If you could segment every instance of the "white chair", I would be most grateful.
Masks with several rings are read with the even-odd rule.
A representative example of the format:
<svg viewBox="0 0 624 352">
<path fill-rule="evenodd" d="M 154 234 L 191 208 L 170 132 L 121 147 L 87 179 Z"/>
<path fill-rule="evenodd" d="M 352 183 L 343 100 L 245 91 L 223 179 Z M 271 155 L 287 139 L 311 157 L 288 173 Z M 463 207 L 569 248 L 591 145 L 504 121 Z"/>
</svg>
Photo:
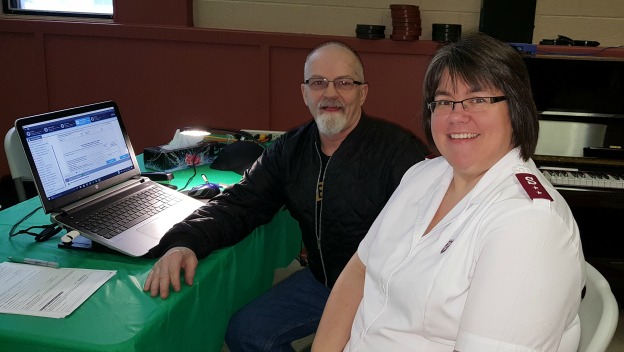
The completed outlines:
<svg viewBox="0 0 624 352">
<path fill-rule="evenodd" d="M 17 132 L 13 126 L 6 134 L 4 142 L 4 147 L 12 179 L 14 180 L 17 195 L 20 202 L 26 200 L 27 198 L 24 186 L 24 181 L 33 181 L 33 176 L 24 151 L 19 139 Z"/>
<path fill-rule="evenodd" d="M 607 349 L 614 335 L 617 325 L 619 317 L 619 311 L 617 302 L 608 282 L 601 273 L 590 264 L 586 262 L 586 293 L 580 304 L 579 313 L 581 328 L 581 334 L 578 352 L 605 352 Z"/>
</svg>

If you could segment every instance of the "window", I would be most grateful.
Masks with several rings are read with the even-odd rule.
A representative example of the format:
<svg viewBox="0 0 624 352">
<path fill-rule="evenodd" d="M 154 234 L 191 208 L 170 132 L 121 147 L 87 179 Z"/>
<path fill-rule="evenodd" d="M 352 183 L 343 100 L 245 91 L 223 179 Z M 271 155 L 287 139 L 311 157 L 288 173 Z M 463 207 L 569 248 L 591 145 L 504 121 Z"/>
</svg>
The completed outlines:
<svg viewBox="0 0 624 352">
<path fill-rule="evenodd" d="M 76 17 L 103 18 L 113 19 L 113 0 L 2 0 L 4 14 L 13 14 L 32 15 Z"/>
</svg>

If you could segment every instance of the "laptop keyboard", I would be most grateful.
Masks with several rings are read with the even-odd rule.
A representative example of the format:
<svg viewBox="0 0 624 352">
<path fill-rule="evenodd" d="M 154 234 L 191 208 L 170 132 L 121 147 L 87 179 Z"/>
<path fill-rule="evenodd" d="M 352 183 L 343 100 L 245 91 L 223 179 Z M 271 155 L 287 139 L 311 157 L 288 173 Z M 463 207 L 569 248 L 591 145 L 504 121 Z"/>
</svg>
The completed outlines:
<svg viewBox="0 0 624 352">
<path fill-rule="evenodd" d="M 144 191 L 122 200 L 85 217 L 81 220 L 76 222 L 76 224 L 91 232 L 103 237 L 109 239 L 155 214 L 159 213 L 180 201 L 180 199 L 163 191 L 160 187 L 151 187 Z"/>
</svg>

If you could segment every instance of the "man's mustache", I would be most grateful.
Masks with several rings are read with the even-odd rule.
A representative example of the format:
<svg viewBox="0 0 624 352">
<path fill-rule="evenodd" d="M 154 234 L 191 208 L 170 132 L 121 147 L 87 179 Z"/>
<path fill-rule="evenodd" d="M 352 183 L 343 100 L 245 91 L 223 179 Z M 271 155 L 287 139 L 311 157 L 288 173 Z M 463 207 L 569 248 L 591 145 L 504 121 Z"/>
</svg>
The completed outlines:
<svg viewBox="0 0 624 352">
<path fill-rule="evenodd" d="M 329 108 L 327 107 L 336 108 L 344 108 L 343 104 L 341 102 L 334 100 L 323 100 L 318 103 L 317 106 L 319 109 L 322 108 Z"/>
</svg>

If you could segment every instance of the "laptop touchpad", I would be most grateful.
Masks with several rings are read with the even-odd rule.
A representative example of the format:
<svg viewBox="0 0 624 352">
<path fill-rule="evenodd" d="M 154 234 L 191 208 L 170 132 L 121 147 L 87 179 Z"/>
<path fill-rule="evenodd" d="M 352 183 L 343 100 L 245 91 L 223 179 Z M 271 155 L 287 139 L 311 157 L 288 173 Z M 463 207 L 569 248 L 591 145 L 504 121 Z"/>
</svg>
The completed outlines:
<svg viewBox="0 0 624 352">
<path fill-rule="evenodd" d="M 162 217 L 148 223 L 138 228 L 137 231 L 147 235 L 158 240 L 163 237 L 163 236 L 173 225 L 179 221 L 170 217 Z"/>
</svg>

